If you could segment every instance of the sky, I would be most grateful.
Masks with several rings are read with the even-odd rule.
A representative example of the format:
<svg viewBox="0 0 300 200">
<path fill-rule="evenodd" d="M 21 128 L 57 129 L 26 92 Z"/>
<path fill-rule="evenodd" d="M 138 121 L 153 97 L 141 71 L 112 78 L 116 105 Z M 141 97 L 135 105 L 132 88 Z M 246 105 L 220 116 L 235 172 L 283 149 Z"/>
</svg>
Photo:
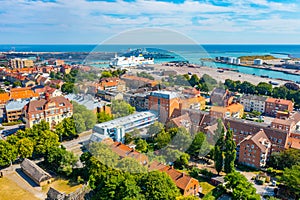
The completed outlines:
<svg viewBox="0 0 300 200">
<path fill-rule="evenodd" d="M 161 28 L 170 32 L 175 32 L 200 44 L 300 44 L 300 0 L 200 0 L 196 1 L 186 0 L 72 0 L 0 0 L 0 44 L 98 44 L 115 38 L 119 34 L 132 33 L 137 29 Z M 156 37 L 163 41 L 171 38 L 168 34 L 154 35 L 150 32 L 144 31 L 144 39 Z M 176 36 L 172 36 L 172 42 L 177 42 Z"/>
</svg>

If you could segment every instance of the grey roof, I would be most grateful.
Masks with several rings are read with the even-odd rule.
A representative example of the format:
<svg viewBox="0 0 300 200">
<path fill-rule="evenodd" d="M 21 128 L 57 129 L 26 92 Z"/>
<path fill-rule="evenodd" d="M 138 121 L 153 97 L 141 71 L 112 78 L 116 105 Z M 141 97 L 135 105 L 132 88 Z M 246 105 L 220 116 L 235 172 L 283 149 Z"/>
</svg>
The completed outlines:
<svg viewBox="0 0 300 200">
<path fill-rule="evenodd" d="M 5 108 L 7 111 L 11 111 L 22 110 L 26 104 L 27 104 L 31 101 L 29 100 L 22 100 L 20 101 L 10 101 L 6 104 Z"/>
<path fill-rule="evenodd" d="M 26 158 L 25 158 L 21 164 L 21 167 L 24 172 L 33 180 L 37 183 L 39 183 L 43 181 L 47 180 L 51 178 L 51 175 L 45 171 L 37 165 L 32 161 Z"/>
<path fill-rule="evenodd" d="M 63 193 L 62 193 L 55 189 L 51 187 L 50 187 L 47 193 L 47 199 L 50 200 L 64 200 L 66 195 Z"/>
<path fill-rule="evenodd" d="M 172 99 L 180 96 L 175 92 L 174 92 L 163 90 L 160 91 L 154 91 L 150 93 L 150 96 L 152 96 L 168 99 Z"/>
<path fill-rule="evenodd" d="M 266 101 L 268 97 L 255 95 L 245 94 L 240 98 L 243 99 L 255 100 L 260 101 Z"/>
<path fill-rule="evenodd" d="M 217 95 L 224 95 L 226 92 L 226 90 L 222 88 L 215 88 L 212 92 L 212 94 Z"/>
<path fill-rule="evenodd" d="M 129 124 L 131 122 L 137 121 L 147 117 L 157 117 L 154 112 L 150 111 L 145 111 L 143 112 L 137 112 L 133 114 L 123 117 L 118 118 L 116 119 L 101 123 L 95 125 L 95 127 L 104 128 L 109 128 L 107 129 L 113 128 L 117 126 L 124 126 L 125 124 Z"/>
<path fill-rule="evenodd" d="M 104 104 L 101 103 L 92 96 L 88 94 L 89 95 L 79 95 L 73 94 L 69 94 L 64 97 L 70 100 L 70 101 L 74 101 L 81 105 L 87 106 L 86 107 L 87 109 L 92 110 L 93 110 L 99 107 L 99 108 L 103 106 Z"/>
</svg>

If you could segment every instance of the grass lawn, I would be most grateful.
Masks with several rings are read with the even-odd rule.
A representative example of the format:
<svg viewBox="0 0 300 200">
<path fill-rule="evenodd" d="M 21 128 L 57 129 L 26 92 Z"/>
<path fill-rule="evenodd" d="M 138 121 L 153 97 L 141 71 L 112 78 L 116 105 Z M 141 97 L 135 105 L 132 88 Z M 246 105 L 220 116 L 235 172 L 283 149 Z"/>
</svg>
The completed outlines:
<svg viewBox="0 0 300 200">
<path fill-rule="evenodd" d="M 16 183 L 5 177 L 1 178 L 0 179 L 0 199 L 3 200 L 22 200 L 26 199 L 31 200 L 38 200 L 35 196 L 18 186 Z"/>
<path fill-rule="evenodd" d="M 202 188 L 202 193 L 205 195 L 210 192 L 216 187 L 212 185 L 207 182 L 199 182 L 199 184 Z"/>
<path fill-rule="evenodd" d="M 68 181 L 70 180 L 59 179 L 52 182 L 52 183 L 43 187 L 44 192 L 45 191 L 49 191 L 47 190 L 51 187 L 61 192 L 63 192 L 67 194 L 68 194 L 75 191 L 80 188 L 81 188 L 82 184 L 73 184 Z"/>
</svg>

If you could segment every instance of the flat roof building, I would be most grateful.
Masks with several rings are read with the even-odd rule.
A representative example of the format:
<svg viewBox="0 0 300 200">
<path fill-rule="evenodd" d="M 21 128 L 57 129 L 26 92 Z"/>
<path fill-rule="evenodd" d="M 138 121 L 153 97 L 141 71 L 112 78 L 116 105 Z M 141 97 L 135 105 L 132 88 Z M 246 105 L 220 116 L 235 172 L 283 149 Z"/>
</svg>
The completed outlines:
<svg viewBox="0 0 300 200">
<path fill-rule="evenodd" d="M 101 137 L 101 141 L 104 138 L 110 137 L 116 141 L 120 142 L 124 142 L 125 133 L 127 133 L 135 129 L 140 129 L 148 126 L 152 124 L 158 119 L 156 113 L 154 112 L 148 111 L 144 111 L 146 112 L 137 112 L 131 115 L 126 116 L 102 123 L 98 124 L 95 125 L 93 129 L 94 134 L 90 137 L 92 141 L 98 141 Z"/>
</svg>

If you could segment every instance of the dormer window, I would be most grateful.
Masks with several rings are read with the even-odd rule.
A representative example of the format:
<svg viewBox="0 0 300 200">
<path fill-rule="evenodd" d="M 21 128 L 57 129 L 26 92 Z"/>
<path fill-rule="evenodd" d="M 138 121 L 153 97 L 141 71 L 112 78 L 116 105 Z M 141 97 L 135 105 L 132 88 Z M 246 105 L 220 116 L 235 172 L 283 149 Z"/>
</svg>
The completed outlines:
<svg viewBox="0 0 300 200">
<path fill-rule="evenodd" d="M 60 103 L 59 106 L 65 106 L 65 104 L 64 103 Z"/>
</svg>

